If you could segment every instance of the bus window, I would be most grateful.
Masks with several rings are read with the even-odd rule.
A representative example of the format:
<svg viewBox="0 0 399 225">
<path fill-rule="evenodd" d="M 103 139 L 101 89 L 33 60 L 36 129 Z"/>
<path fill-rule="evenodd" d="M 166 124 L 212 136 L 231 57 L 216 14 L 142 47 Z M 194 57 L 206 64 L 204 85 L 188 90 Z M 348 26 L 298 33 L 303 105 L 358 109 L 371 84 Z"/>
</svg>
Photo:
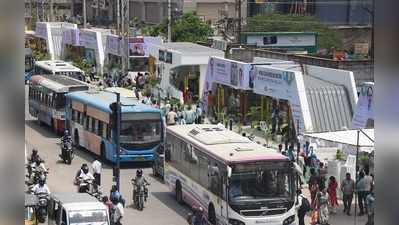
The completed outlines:
<svg viewBox="0 0 399 225">
<path fill-rule="evenodd" d="M 57 93 L 55 97 L 55 109 L 60 110 L 58 109 L 62 109 L 64 108 L 66 103 L 65 94 L 63 93 Z"/>
</svg>

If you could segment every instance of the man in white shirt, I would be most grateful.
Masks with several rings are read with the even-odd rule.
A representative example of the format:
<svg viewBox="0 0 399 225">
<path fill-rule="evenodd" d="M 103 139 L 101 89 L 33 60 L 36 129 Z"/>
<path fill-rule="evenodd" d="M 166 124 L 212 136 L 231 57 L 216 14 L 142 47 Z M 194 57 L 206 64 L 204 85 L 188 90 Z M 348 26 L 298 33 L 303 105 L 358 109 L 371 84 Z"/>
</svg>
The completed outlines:
<svg viewBox="0 0 399 225">
<path fill-rule="evenodd" d="M 115 225 L 122 225 L 121 221 L 124 215 L 124 211 L 123 206 L 120 201 L 120 200 L 115 198 L 112 200 L 114 211 L 113 216 L 113 220 Z"/>
<path fill-rule="evenodd" d="M 95 184 L 98 184 L 96 185 L 101 186 L 101 177 L 102 165 L 100 161 L 99 161 L 97 157 L 96 157 L 92 164 L 92 167 L 94 179 Z"/>
<path fill-rule="evenodd" d="M 177 114 L 175 111 L 176 111 L 176 108 L 174 108 L 174 109 L 167 113 L 167 125 L 174 125 L 176 124 Z"/>
<path fill-rule="evenodd" d="M 48 187 L 45 183 L 45 180 L 44 179 L 40 179 L 38 184 L 37 184 L 32 188 L 32 192 L 36 195 L 41 194 L 48 194 L 49 196 L 50 192 L 50 191 Z"/>
</svg>

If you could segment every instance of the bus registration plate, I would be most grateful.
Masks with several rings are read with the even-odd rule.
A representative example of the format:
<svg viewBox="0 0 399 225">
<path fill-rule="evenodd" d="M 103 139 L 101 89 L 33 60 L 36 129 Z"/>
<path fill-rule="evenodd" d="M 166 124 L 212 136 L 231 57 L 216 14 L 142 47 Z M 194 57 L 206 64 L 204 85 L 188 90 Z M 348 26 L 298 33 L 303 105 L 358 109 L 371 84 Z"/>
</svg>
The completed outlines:
<svg viewBox="0 0 399 225">
<path fill-rule="evenodd" d="M 140 157 L 136 157 L 136 160 L 139 161 L 144 161 L 146 159 L 142 156 L 138 156 Z"/>
</svg>

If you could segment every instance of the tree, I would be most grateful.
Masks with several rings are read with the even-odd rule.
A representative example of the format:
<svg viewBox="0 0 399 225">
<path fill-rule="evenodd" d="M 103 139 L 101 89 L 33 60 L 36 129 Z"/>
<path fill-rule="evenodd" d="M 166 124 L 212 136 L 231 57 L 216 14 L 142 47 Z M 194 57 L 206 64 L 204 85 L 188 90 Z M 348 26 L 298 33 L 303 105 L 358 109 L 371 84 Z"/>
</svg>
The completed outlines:
<svg viewBox="0 0 399 225">
<path fill-rule="evenodd" d="M 289 15 L 274 13 L 273 14 L 257 15 L 248 19 L 246 30 L 250 32 L 315 32 L 318 34 L 317 41 L 317 47 L 321 49 L 329 49 L 333 47 L 337 49 L 342 48 L 342 39 L 340 35 L 335 31 L 331 29 L 326 25 L 320 22 L 316 17 L 310 16 L 303 16 Z"/>
<path fill-rule="evenodd" d="M 172 41 L 177 42 L 189 42 L 204 41 L 213 34 L 213 30 L 211 26 L 202 21 L 194 13 L 190 12 L 184 14 L 177 18 L 173 19 L 172 24 Z M 159 25 L 147 27 L 142 30 L 146 35 L 155 36 L 161 35 L 162 36 L 167 37 L 167 26 L 168 22 L 165 18 Z"/>
</svg>

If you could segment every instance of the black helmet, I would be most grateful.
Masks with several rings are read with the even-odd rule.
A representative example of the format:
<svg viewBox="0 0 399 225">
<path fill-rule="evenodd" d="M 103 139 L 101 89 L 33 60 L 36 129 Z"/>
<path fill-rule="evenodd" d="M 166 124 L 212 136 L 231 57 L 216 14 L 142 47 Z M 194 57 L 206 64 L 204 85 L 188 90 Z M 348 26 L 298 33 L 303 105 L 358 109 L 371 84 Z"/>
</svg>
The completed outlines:
<svg viewBox="0 0 399 225">
<path fill-rule="evenodd" d="M 136 172 L 136 176 L 139 177 L 140 177 L 144 174 L 143 173 L 142 169 L 138 169 Z"/>
<path fill-rule="evenodd" d="M 38 153 L 38 150 L 34 148 L 32 150 L 32 154 L 35 155 L 39 154 Z"/>
<path fill-rule="evenodd" d="M 39 181 L 39 185 L 43 186 L 45 183 L 45 178 L 41 177 L 40 177 Z"/>
<path fill-rule="evenodd" d="M 83 165 L 82 168 L 82 170 L 85 174 L 89 172 L 89 167 L 87 165 Z"/>
<path fill-rule="evenodd" d="M 69 133 L 68 129 L 65 129 L 64 134 L 65 135 L 69 135 Z"/>
</svg>

